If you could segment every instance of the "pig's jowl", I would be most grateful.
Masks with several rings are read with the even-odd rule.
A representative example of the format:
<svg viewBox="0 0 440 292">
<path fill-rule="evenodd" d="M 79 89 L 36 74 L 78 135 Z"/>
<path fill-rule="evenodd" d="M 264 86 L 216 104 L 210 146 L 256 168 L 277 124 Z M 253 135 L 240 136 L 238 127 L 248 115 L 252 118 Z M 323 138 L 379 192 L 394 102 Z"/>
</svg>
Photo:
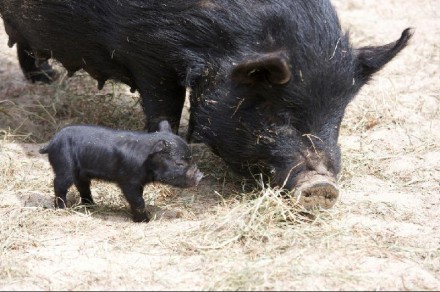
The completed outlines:
<svg viewBox="0 0 440 292">
<path fill-rule="evenodd" d="M 294 190 L 305 207 L 315 206 L 332 207 L 338 196 L 335 178 L 340 168 L 340 151 L 337 143 L 340 125 L 347 105 L 368 80 L 406 46 L 412 34 L 411 30 L 405 29 L 398 40 L 385 45 L 354 48 L 341 28 L 337 15 L 329 0 L 172 0 L 152 1 L 130 0 L 1 0 L 0 10 L 9 38 L 9 46 L 17 44 L 19 60 L 26 77 L 31 80 L 48 82 L 54 74 L 46 60 L 53 58 L 61 62 L 71 75 L 81 68 L 97 79 L 100 89 L 108 78 L 127 84 L 140 93 L 146 117 L 146 130 L 156 131 L 160 120 L 169 120 L 175 132 L 178 128 L 187 87 L 191 89 L 191 115 L 188 135 L 206 143 L 233 168 L 248 173 L 264 173 L 270 184 Z"/>
</svg>

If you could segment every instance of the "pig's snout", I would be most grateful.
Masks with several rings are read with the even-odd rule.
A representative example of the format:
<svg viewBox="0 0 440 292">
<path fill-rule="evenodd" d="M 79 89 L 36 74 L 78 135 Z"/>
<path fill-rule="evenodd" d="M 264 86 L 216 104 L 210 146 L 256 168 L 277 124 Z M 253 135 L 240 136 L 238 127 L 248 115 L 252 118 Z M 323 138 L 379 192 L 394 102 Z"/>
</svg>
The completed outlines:
<svg viewBox="0 0 440 292">
<path fill-rule="evenodd" d="M 323 152 L 316 153 L 304 155 L 305 168 L 297 177 L 294 195 L 297 201 L 306 208 L 309 209 L 313 207 L 321 207 L 327 209 L 333 207 L 339 196 L 339 191 L 336 182 L 336 171 L 334 166 L 334 162 L 327 153 Z"/>
<path fill-rule="evenodd" d="M 339 191 L 334 181 L 331 177 L 316 174 L 306 179 L 305 182 L 297 186 L 296 191 L 293 193 L 298 203 L 308 209 L 315 207 L 321 207 L 327 209 L 333 207 L 337 200 L 339 196 Z"/>
<path fill-rule="evenodd" d="M 308 209 L 315 207 L 319 207 L 328 209 L 334 206 L 339 196 L 339 190 L 336 183 L 336 174 L 337 172 L 332 162 L 325 153 L 320 153 L 320 155 L 311 154 L 303 156 L 303 160 L 296 164 L 291 170 L 288 175 L 289 179 L 285 179 L 285 188 L 293 191 L 294 197 L 298 203 Z"/>
<path fill-rule="evenodd" d="M 197 186 L 203 177 L 205 175 L 197 168 L 198 167 L 194 165 L 188 170 L 187 175 L 194 183 L 194 186 Z"/>
<path fill-rule="evenodd" d="M 197 169 L 196 178 L 196 187 L 200 181 L 203 177 L 204 176 L 203 173 L 198 170 Z"/>
</svg>

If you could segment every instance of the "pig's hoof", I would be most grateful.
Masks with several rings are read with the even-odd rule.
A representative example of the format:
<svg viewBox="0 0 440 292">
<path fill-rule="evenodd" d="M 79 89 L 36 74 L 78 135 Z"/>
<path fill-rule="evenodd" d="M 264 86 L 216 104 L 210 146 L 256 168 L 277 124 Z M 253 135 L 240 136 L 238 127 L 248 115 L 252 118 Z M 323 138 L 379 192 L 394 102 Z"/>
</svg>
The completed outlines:
<svg viewBox="0 0 440 292">
<path fill-rule="evenodd" d="M 81 198 L 81 205 L 88 206 L 94 206 L 96 205 L 93 200 L 94 199 L 89 199 Z"/>
<path fill-rule="evenodd" d="M 133 221 L 136 222 L 146 222 L 146 223 L 150 221 L 150 217 L 152 217 L 146 212 L 135 212 L 133 215 Z"/>
<path fill-rule="evenodd" d="M 294 195 L 298 203 L 305 207 L 306 209 L 310 209 L 315 207 L 319 207 L 327 209 L 333 207 L 337 200 L 339 196 L 339 191 L 335 184 L 331 182 L 317 180 L 319 181 L 311 181 L 305 184 L 300 187 L 295 191 Z"/>
</svg>

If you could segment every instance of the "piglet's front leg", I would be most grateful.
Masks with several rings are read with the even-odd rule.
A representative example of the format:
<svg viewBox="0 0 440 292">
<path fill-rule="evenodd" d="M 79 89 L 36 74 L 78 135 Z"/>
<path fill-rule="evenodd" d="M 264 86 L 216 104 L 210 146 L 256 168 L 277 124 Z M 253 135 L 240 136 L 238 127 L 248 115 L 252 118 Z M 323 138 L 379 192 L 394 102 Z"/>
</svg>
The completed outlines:
<svg viewBox="0 0 440 292">
<path fill-rule="evenodd" d="M 120 187 L 129 204 L 131 208 L 134 222 L 149 222 L 151 217 L 148 213 L 145 208 L 145 202 L 142 195 L 143 193 L 143 186 L 136 184 L 119 184 Z"/>
</svg>

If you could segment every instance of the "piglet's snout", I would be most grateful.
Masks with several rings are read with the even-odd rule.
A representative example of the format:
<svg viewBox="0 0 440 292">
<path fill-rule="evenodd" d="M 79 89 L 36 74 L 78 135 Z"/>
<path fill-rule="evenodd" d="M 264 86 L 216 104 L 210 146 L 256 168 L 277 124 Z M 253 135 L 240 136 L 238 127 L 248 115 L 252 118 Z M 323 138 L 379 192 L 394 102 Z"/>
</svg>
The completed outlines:
<svg viewBox="0 0 440 292">
<path fill-rule="evenodd" d="M 198 185 L 202 178 L 203 178 L 204 174 L 198 170 L 197 169 L 195 178 L 196 180 L 196 186 Z"/>
<path fill-rule="evenodd" d="M 204 176 L 202 172 L 200 172 L 196 165 L 192 165 L 187 172 L 187 177 L 194 182 L 194 186 L 196 186 L 198 185 L 200 181 L 203 177 Z"/>
</svg>

